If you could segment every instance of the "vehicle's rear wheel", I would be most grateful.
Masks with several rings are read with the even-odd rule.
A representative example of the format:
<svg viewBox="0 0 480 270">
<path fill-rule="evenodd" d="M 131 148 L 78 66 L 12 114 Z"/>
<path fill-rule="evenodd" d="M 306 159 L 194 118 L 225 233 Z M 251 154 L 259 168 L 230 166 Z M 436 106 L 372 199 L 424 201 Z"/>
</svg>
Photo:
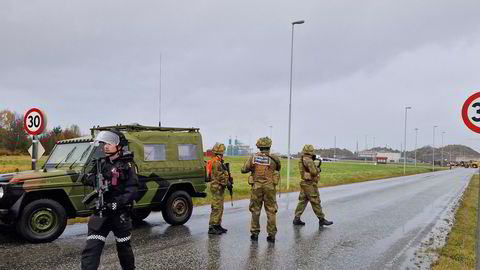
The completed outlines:
<svg viewBox="0 0 480 270">
<path fill-rule="evenodd" d="M 192 213 L 193 207 L 191 196 L 187 192 L 183 191 L 174 191 L 168 198 L 162 211 L 163 219 L 168 223 L 172 225 L 181 225 L 187 222 L 190 218 Z"/>
<path fill-rule="evenodd" d="M 50 242 L 58 238 L 62 234 L 65 229 L 67 222 L 66 212 L 62 205 L 61 205 L 56 201 L 49 199 L 38 199 L 40 200 L 35 200 L 26 205 L 22 211 L 19 219 L 16 225 L 17 232 L 28 241 L 34 243 L 39 243 Z"/>
<path fill-rule="evenodd" d="M 133 209 L 132 212 L 131 216 L 133 222 L 139 222 L 143 220 L 149 216 L 151 212 L 151 209 L 147 208 L 140 208 L 138 209 Z"/>
</svg>

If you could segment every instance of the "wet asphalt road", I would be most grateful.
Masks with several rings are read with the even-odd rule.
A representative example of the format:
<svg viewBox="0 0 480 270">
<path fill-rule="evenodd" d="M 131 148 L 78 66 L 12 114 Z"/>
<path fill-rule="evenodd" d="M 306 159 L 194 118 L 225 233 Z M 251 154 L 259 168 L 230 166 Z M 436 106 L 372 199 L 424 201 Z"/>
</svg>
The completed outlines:
<svg viewBox="0 0 480 270">
<path fill-rule="evenodd" d="M 248 200 L 234 202 L 234 207 L 230 207 L 230 202 L 225 203 L 223 226 L 229 229 L 228 233 L 220 236 L 208 236 L 207 231 L 210 206 L 196 207 L 190 221 L 184 226 L 170 226 L 163 221 L 160 213 L 151 214 L 133 233 L 133 245 L 138 269 L 350 269 L 403 269 L 413 267 L 411 260 L 421 241 L 430 234 L 438 221 L 444 218 L 459 199 L 475 170 L 466 169 L 452 170 L 320 189 L 322 204 L 327 217 L 335 222 L 331 227 L 319 229 L 317 220 L 309 205 L 301 218 L 308 224 L 303 227 L 295 227 L 291 224 L 294 214 L 298 193 L 282 194 L 278 201 L 279 210 L 277 217 L 278 232 L 275 244 L 266 243 L 266 223 L 265 212 L 261 216 L 262 231 L 258 243 L 252 243 L 249 238 L 250 214 L 248 210 Z M 86 224 L 69 225 L 61 237 L 52 243 L 32 245 L 21 240 L 6 228 L 0 228 L 0 269 L 80 269 L 80 254 L 86 239 Z M 120 269 L 116 253 L 114 237 L 110 234 L 102 256 L 101 269 Z"/>
</svg>

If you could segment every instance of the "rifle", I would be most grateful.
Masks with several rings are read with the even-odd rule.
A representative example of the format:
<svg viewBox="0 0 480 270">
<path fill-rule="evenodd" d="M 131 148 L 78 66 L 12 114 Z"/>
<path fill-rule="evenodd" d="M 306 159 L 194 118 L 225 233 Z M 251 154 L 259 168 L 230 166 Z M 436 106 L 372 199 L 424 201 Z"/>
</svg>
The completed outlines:
<svg viewBox="0 0 480 270">
<path fill-rule="evenodd" d="M 322 159 L 320 158 L 321 159 L 317 159 L 316 155 L 314 155 L 316 154 L 312 155 L 312 159 L 314 162 L 315 165 L 315 160 L 318 160 L 319 161 L 318 165 L 316 165 L 318 169 L 319 168 L 320 169 L 322 163 Z"/>
<path fill-rule="evenodd" d="M 104 178 L 101 172 L 101 162 L 102 158 L 92 160 L 97 163 L 96 164 L 96 178 L 94 184 L 94 190 L 89 194 L 82 200 L 82 203 L 87 204 L 89 204 L 93 199 L 97 199 L 96 201 L 95 208 L 101 218 L 103 215 L 103 210 L 105 205 L 104 200 L 104 193 L 109 191 L 109 186 L 107 182 Z"/>
<path fill-rule="evenodd" d="M 231 206 L 233 206 L 233 179 L 230 172 L 230 168 L 229 163 L 225 163 L 225 165 L 222 161 L 222 164 L 224 168 L 228 173 L 228 177 L 227 188 L 230 194 L 231 198 Z"/>
</svg>

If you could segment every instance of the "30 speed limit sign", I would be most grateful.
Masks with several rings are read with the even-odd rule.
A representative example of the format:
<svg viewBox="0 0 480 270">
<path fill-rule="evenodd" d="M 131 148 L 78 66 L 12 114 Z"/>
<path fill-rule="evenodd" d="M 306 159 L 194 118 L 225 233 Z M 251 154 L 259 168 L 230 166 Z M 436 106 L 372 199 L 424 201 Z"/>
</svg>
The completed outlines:
<svg viewBox="0 0 480 270">
<path fill-rule="evenodd" d="M 41 134 L 44 130 L 46 126 L 46 117 L 45 113 L 41 110 L 37 108 L 31 108 L 25 113 L 24 118 L 24 128 L 30 136 L 31 135 L 37 135 Z"/>
<path fill-rule="evenodd" d="M 480 133 L 480 92 L 476 92 L 476 93 L 469 97 L 465 102 L 462 108 L 462 117 L 464 122 L 468 128 L 477 133 Z"/>
</svg>

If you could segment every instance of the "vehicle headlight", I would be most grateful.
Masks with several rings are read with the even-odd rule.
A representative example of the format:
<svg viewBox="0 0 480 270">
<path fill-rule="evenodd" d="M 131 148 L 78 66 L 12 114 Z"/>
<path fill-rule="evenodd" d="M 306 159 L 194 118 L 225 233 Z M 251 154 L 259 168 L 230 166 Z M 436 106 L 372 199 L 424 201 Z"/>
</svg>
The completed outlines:
<svg viewBox="0 0 480 270">
<path fill-rule="evenodd" d="M 0 186 L 0 199 L 2 199 L 4 195 L 4 190 L 3 186 Z"/>
</svg>

